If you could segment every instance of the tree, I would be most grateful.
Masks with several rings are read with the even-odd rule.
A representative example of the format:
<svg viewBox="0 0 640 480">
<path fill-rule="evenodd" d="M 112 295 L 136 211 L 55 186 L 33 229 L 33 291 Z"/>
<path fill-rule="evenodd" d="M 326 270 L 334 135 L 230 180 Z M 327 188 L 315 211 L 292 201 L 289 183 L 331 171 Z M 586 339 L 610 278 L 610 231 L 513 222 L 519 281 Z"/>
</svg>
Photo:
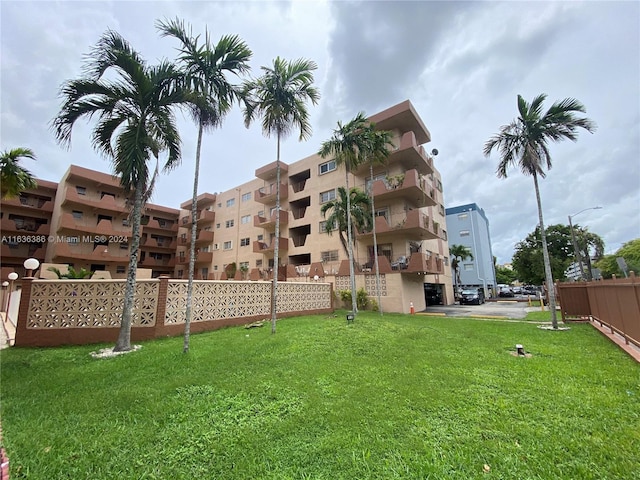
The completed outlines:
<svg viewBox="0 0 640 480">
<path fill-rule="evenodd" d="M 456 295 L 458 294 L 458 290 L 461 282 L 460 277 L 459 266 L 460 262 L 468 258 L 473 261 L 474 257 L 470 248 L 463 245 L 454 244 L 450 247 L 449 251 L 451 259 L 451 267 L 453 268 L 454 272 L 456 287 Z"/>
<path fill-rule="evenodd" d="M 581 227 L 575 225 L 573 226 L 576 238 L 576 241 L 579 252 L 581 258 L 585 259 L 587 270 L 587 280 L 592 280 L 592 259 L 599 260 L 604 255 L 604 240 L 596 234 L 589 232 L 587 228 Z"/>
<path fill-rule="evenodd" d="M 276 332 L 277 290 L 279 259 L 280 209 L 280 147 L 281 139 L 285 138 L 295 129 L 299 130 L 299 141 L 307 139 L 311 136 L 311 129 L 306 102 L 310 101 L 315 105 L 319 101 L 320 95 L 318 91 L 313 85 L 314 78 L 313 71 L 317 69 L 316 62 L 304 59 L 300 59 L 290 62 L 278 57 L 273 62 L 273 67 L 261 67 L 264 73 L 261 77 L 245 82 L 243 90 L 244 118 L 247 129 L 257 117 L 262 117 L 262 131 L 268 138 L 275 134 L 277 141 L 276 172 L 276 208 L 273 281 L 272 298 L 272 334 Z"/>
<path fill-rule="evenodd" d="M 168 171 L 177 165 L 181 160 L 180 137 L 175 123 L 174 108 L 185 104 L 192 99 L 182 84 L 183 76 L 172 63 L 165 61 L 156 66 L 149 66 L 123 37 L 109 29 L 100 39 L 88 57 L 83 78 L 67 81 L 61 86 L 62 108 L 52 124 L 57 141 L 66 147 L 70 146 L 72 129 L 76 121 L 84 117 L 88 118 L 97 117 L 98 121 L 92 132 L 92 144 L 96 150 L 112 161 L 114 174 L 120 176 L 120 184 L 131 200 L 132 239 L 120 331 L 113 351 L 126 351 L 131 349 L 130 337 L 140 239 L 140 227 L 143 205 L 152 191 L 154 175 L 147 164 L 153 155 L 157 160 L 160 153 L 166 151 L 168 156 L 163 169 Z"/>
<path fill-rule="evenodd" d="M 550 140 L 557 142 L 566 139 L 577 141 L 577 128 L 583 128 L 592 133 L 595 129 L 595 124 L 586 117 L 576 117 L 576 112 L 585 113 L 585 107 L 575 99 L 569 98 L 556 102 L 543 114 L 542 106 L 547 94 L 540 94 L 529 104 L 518 94 L 517 101 L 519 116 L 510 123 L 501 127 L 500 132 L 488 140 L 484 146 L 484 155 L 488 157 L 494 148 L 498 150 L 501 157 L 497 170 L 497 177 L 506 178 L 509 167 L 518 167 L 524 174 L 533 176 L 542 243 L 545 275 L 553 328 L 558 328 L 554 285 L 545 234 L 542 207 L 537 177 L 546 178 L 545 168 L 550 169 L 552 165 L 548 144 Z"/>
<path fill-rule="evenodd" d="M 81 268 L 80 270 L 76 271 L 72 265 L 67 268 L 67 273 L 62 273 L 58 268 L 54 267 L 49 267 L 48 270 L 56 274 L 59 279 L 84 279 L 92 276 L 94 272 L 84 269 L 86 268 Z"/>
<path fill-rule="evenodd" d="M 509 285 L 513 283 L 517 278 L 516 272 L 512 269 L 501 266 L 495 266 L 496 280 L 496 284 L 504 284 Z"/>
<path fill-rule="evenodd" d="M 392 132 L 383 130 L 376 130 L 374 123 L 369 123 L 368 127 L 364 130 L 365 136 L 365 149 L 363 153 L 365 157 L 369 162 L 370 176 L 370 193 L 372 224 L 374 265 L 376 278 L 376 286 L 378 301 L 378 308 L 381 316 L 383 312 L 381 300 L 381 284 L 380 279 L 375 217 L 375 211 L 374 198 L 372 190 L 373 182 L 373 170 L 374 164 L 384 164 L 389 156 L 390 148 L 393 148 L 392 136 Z"/>
<path fill-rule="evenodd" d="M 1 198 L 14 198 L 20 195 L 24 190 L 33 189 L 37 187 L 37 182 L 30 172 L 25 168 L 20 165 L 20 160 L 24 158 L 35 160 L 36 158 L 32 150 L 27 148 L 14 148 L 16 149 L 6 150 L 0 155 L 0 186 Z"/>
<path fill-rule="evenodd" d="M 363 112 L 359 112 L 351 121 L 344 125 L 338 120 L 338 125 L 330 139 L 322 143 L 318 154 L 323 158 L 331 156 L 335 159 L 336 165 L 345 165 L 345 191 L 350 191 L 349 184 L 349 173 L 366 161 L 365 154 L 367 147 L 367 138 L 364 132 L 367 126 L 367 120 Z M 350 201 L 350 196 L 346 196 L 347 206 L 346 210 L 347 222 L 347 242 L 349 263 L 352 304 L 352 310 L 355 316 L 357 311 L 355 277 L 353 251 L 352 247 L 353 241 Z"/>
<path fill-rule="evenodd" d="M 517 243 L 512 261 L 513 268 L 517 274 L 519 280 L 527 284 L 542 285 L 545 280 L 544 260 L 540 230 L 537 226 L 525 239 Z M 564 280 L 566 270 L 573 261 L 575 256 L 572 243 L 570 227 L 566 225 L 559 224 L 546 227 L 545 236 L 548 250 L 552 274 L 555 279 Z"/>
<path fill-rule="evenodd" d="M 601 275 L 605 278 L 610 278 L 614 275 L 619 277 L 623 277 L 624 273 L 620 268 L 617 261 L 617 258 L 623 258 L 627 266 L 629 271 L 633 271 L 637 274 L 640 273 L 640 238 L 624 243 L 613 255 L 606 255 L 596 262 L 596 267 L 601 270 Z"/>
<path fill-rule="evenodd" d="M 348 197 L 344 187 L 338 187 L 338 193 L 337 198 L 323 204 L 321 208 L 321 213 L 326 220 L 325 225 L 325 231 L 330 235 L 337 230 L 344 251 L 348 256 L 349 248 L 349 238 L 344 236 L 348 230 L 348 220 L 347 209 L 350 208 L 353 225 L 357 230 L 364 231 L 371 231 L 373 222 L 370 207 L 370 197 L 361 190 L 353 186 Z M 355 241 L 351 238 L 352 246 L 355 246 Z M 331 212 L 327 218 L 327 212 Z"/>
<path fill-rule="evenodd" d="M 203 43 L 199 44 L 200 36 L 193 36 L 191 26 L 187 29 L 184 22 L 177 20 L 156 23 L 162 36 L 172 36 L 182 43 L 178 50 L 178 59 L 181 63 L 187 86 L 201 99 L 198 103 L 192 105 L 191 114 L 198 127 L 192 200 L 191 207 L 191 240 L 190 247 L 183 352 L 188 352 L 189 346 L 194 274 L 196 254 L 195 247 L 197 235 L 197 203 L 201 148 L 203 131 L 216 128 L 221 125 L 224 118 L 228 113 L 238 97 L 237 89 L 232 85 L 227 77 L 228 74 L 239 75 L 249 71 L 249 62 L 252 52 L 238 36 L 223 36 L 216 45 L 212 46 L 207 31 Z"/>
</svg>

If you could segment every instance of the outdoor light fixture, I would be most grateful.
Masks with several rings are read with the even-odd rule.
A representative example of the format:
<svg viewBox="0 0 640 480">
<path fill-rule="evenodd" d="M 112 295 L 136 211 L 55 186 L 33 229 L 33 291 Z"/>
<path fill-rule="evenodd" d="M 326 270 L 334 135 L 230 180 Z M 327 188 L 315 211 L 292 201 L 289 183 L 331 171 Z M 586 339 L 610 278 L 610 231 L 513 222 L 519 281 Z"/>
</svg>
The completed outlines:
<svg viewBox="0 0 640 480">
<path fill-rule="evenodd" d="M 37 259 L 33 258 L 28 258 L 30 259 L 25 260 L 23 265 L 26 270 L 26 275 L 27 277 L 31 277 L 33 275 L 33 271 L 37 270 L 40 265 L 40 263 Z"/>
<path fill-rule="evenodd" d="M 522 344 L 516 344 L 516 352 L 518 356 L 525 356 L 525 352 Z"/>
<path fill-rule="evenodd" d="M 6 306 L 8 297 L 7 292 L 7 287 L 9 286 L 9 282 L 8 281 L 4 281 L 3 283 L 2 281 L 3 296 L 2 300 L 3 300 L 2 305 L 3 311 L 7 312 L 6 311 L 7 309 Z"/>
<path fill-rule="evenodd" d="M 351 312 L 350 312 L 346 314 L 347 324 L 353 323 L 355 317 L 353 313 Z"/>
<path fill-rule="evenodd" d="M 5 319 L 9 321 L 10 309 L 11 295 L 13 291 L 13 282 L 18 279 L 18 275 L 16 272 L 12 272 L 8 274 L 9 286 L 9 296 L 7 302 L 6 316 Z"/>
</svg>

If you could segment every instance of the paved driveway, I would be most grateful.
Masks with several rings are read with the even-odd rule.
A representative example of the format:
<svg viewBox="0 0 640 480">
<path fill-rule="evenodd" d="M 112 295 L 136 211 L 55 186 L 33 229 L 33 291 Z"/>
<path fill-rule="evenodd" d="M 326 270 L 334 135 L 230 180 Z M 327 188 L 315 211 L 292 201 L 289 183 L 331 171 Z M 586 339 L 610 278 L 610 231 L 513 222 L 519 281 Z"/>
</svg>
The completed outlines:
<svg viewBox="0 0 640 480">
<path fill-rule="evenodd" d="M 481 317 L 490 318 L 494 317 L 520 319 L 525 317 L 527 312 L 526 310 L 529 306 L 527 302 L 503 301 L 487 302 L 482 305 L 460 305 L 436 306 L 430 306 L 421 313 L 434 314 L 457 317 Z"/>
</svg>

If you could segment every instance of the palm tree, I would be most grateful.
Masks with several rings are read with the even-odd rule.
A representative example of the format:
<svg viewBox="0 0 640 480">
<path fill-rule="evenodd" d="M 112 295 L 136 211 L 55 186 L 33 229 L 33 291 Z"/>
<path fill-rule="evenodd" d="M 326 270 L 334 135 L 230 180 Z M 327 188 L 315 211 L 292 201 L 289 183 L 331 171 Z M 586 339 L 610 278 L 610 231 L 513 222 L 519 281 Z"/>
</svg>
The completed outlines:
<svg viewBox="0 0 640 480">
<path fill-rule="evenodd" d="M 455 293 L 457 297 L 460 282 L 461 283 L 459 268 L 460 261 L 464 261 L 467 257 L 471 260 L 475 259 L 474 258 L 470 248 L 463 245 L 454 244 L 450 247 L 449 251 L 451 258 L 451 266 L 454 270 L 456 291 Z"/>
<path fill-rule="evenodd" d="M 393 148 L 392 133 L 393 132 L 375 129 L 375 124 L 370 123 L 365 130 L 366 140 L 364 153 L 365 157 L 369 161 L 370 175 L 370 187 L 372 190 L 373 182 L 373 170 L 374 164 L 384 164 L 390 153 L 390 148 Z M 372 217 L 372 228 L 374 248 L 374 264 L 376 279 L 376 285 L 378 301 L 378 308 L 381 316 L 383 313 L 381 299 L 381 285 L 380 278 L 376 231 L 375 222 L 375 209 L 373 192 L 370 190 L 371 209 Z"/>
<path fill-rule="evenodd" d="M 277 291 L 279 254 L 280 216 L 280 140 L 286 137 L 295 129 L 299 129 L 299 141 L 307 139 L 312 135 L 306 103 L 309 99 L 314 105 L 319 101 L 320 95 L 317 89 L 312 85 L 314 80 L 313 71 L 317 69 L 316 62 L 304 59 L 300 59 L 290 62 L 278 57 L 273 61 L 273 67 L 261 67 L 264 73 L 261 77 L 244 83 L 243 100 L 245 104 L 244 117 L 247 129 L 255 118 L 262 116 L 262 133 L 268 137 L 275 134 L 277 141 L 276 174 L 276 208 L 273 281 L 272 300 L 272 333 L 276 333 Z"/>
<path fill-rule="evenodd" d="M 590 119 L 576 116 L 576 112 L 585 113 L 585 107 L 578 101 L 570 97 L 554 103 L 546 112 L 542 113 L 542 106 L 547 94 L 541 94 L 534 98 L 530 105 L 518 94 L 517 101 L 519 116 L 510 123 L 501 127 L 500 132 L 487 141 L 484 146 L 484 155 L 488 157 L 495 147 L 499 152 L 501 159 L 497 169 L 497 177 L 506 178 L 509 167 L 516 166 L 525 174 L 533 176 L 542 243 L 545 274 L 553 328 L 558 329 L 554 286 L 544 225 L 542 208 L 537 176 L 546 177 L 545 168 L 550 169 L 552 165 L 548 144 L 549 140 L 557 142 L 566 139 L 577 141 L 577 128 L 583 128 L 592 133 L 596 127 Z"/>
<path fill-rule="evenodd" d="M 175 122 L 174 108 L 190 100 L 189 94 L 183 87 L 181 74 L 173 64 L 164 60 L 158 66 L 148 66 L 132 46 L 116 32 L 108 30 L 100 39 L 89 56 L 86 65 L 84 78 L 66 81 L 61 87 L 62 107 L 52 124 L 57 141 L 66 147 L 70 145 L 72 129 L 77 119 L 96 116 L 98 121 L 92 132 L 92 144 L 96 150 L 112 161 L 114 174 L 120 176 L 121 185 L 132 201 L 131 212 L 132 238 L 121 325 L 114 351 L 130 351 L 130 336 L 140 238 L 140 224 L 143 206 L 153 187 L 154 173 L 149 169 L 148 162 L 153 155 L 157 159 L 160 152 L 166 151 L 168 155 L 164 169 L 169 170 L 177 165 L 181 159 L 180 138 Z"/>
<path fill-rule="evenodd" d="M 331 138 L 323 143 L 318 153 L 323 159 L 331 155 L 335 160 L 337 165 L 345 165 L 345 191 L 349 191 L 349 173 L 365 161 L 364 153 L 366 152 L 366 137 L 363 133 L 367 126 L 367 120 L 363 112 L 359 112 L 351 121 L 343 125 L 340 121 Z M 350 196 L 347 196 L 347 240 L 349 262 L 352 303 L 352 310 L 355 316 L 357 312 L 355 277 L 352 243 L 353 234 L 351 220 Z"/>
<path fill-rule="evenodd" d="M 338 187 L 338 194 L 337 198 L 331 201 L 324 203 L 321 208 L 321 215 L 326 218 L 325 227 L 325 232 L 330 235 L 337 230 L 344 251 L 348 254 L 349 250 L 349 239 L 344 237 L 348 230 L 348 217 L 347 212 L 349 208 L 353 224 L 357 230 L 364 231 L 371 231 L 373 222 L 370 207 L 371 203 L 370 198 L 366 193 L 359 189 L 354 187 L 350 189 L 350 194 L 348 197 L 344 187 Z M 326 217 L 328 211 L 331 211 L 330 215 Z"/>
<path fill-rule="evenodd" d="M 191 113 L 198 126 L 195 166 L 191 212 L 191 236 L 185 321 L 183 352 L 188 352 L 189 348 L 194 272 L 195 268 L 197 227 L 197 200 L 201 149 L 203 130 L 219 127 L 238 96 L 236 89 L 225 75 L 230 74 L 238 75 L 249 71 L 248 62 L 252 54 L 246 43 L 237 36 L 223 36 L 215 46 L 211 45 L 208 32 L 201 46 L 199 43 L 200 35 L 193 37 L 191 27 L 186 28 L 184 22 L 177 20 L 156 23 L 162 36 L 172 36 L 181 42 L 178 59 L 182 64 L 187 83 L 191 90 L 202 98 L 198 104 L 192 105 Z"/>
<path fill-rule="evenodd" d="M 37 182 L 30 172 L 19 164 L 20 160 L 24 158 L 35 160 L 35 155 L 31 149 L 25 148 L 14 148 L 16 149 L 7 150 L 2 153 L 0 157 L 0 186 L 1 198 L 16 198 L 23 190 L 33 189 L 37 187 Z"/>
</svg>

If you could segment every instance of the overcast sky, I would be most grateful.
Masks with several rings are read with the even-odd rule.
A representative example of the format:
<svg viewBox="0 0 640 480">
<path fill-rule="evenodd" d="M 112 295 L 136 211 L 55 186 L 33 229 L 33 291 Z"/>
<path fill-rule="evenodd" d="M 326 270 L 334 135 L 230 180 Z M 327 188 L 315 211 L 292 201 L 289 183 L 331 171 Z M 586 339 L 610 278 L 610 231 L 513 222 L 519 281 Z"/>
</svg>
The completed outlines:
<svg viewBox="0 0 640 480">
<path fill-rule="evenodd" d="M 540 185 L 546 225 L 568 222 L 567 216 L 597 205 L 604 209 L 584 211 L 573 221 L 604 237 L 607 254 L 617 250 L 624 242 L 640 237 L 640 2 L 334 2 L 88 1 L 2 1 L 1 6 L 1 150 L 25 146 L 35 150 L 38 161 L 25 164 L 39 178 L 58 182 L 70 163 L 110 173 L 110 162 L 93 152 L 88 137 L 94 123 L 80 122 L 74 130 L 70 151 L 57 146 L 48 125 L 61 106 L 57 91 L 63 82 L 80 76 L 84 57 L 106 29 L 118 30 L 149 63 L 175 56 L 175 40 L 158 37 L 154 24 L 157 19 L 180 17 L 201 34 L 207 27 L 214 41 L 224 34 L 239 34 L 253 50 L 252 68 L 255 76 L 278 55 L 287 59 L 307 58 L 317 62 L 316 83 L 322 95 L 319 105 L 310 108 L 313 137 L 300 143 L 294 135 L 282 144 L 282 160 L 288 164 L 315 153 L 339 120 L 348 121 L 360 111 L 370 115 L 409 98 L 433 136 L 426 148 L 440 150 L 435 163 L 443 175 L 445 208 L 474 202 L 484 209 L 490 222 L 493 250 L 500 264 L 511 261 L 515 244 L 536 228 L 537 218 L 533 181 L 514 169 L 506 180 L 496 178 L 497 154 L 488 159 L 482 155 L 483 143 L 517 115 L 516 98 L 519 93 L 529 101 L 542 92 L 548 94 L 547 108 L 554 101 L 572 96 L 582 102 L 598 128 L 594 135 L 581 130 L 578 141 L 551 145 L 553 167 Z M 227 117 L 222 129 L 204 137 L 199 191 L 222 192 L 254 178 L 255 169 L 276 159 L 276 140 L 263 137 L 258 123 L 247 130 L 237 109 Z M 183 141 L 183 165 L 159 181 L 152 202 L 176 208 L 191 196 L 196 133 L 194 125 L 180 114 L 180 130 Z"/>
</svg>

